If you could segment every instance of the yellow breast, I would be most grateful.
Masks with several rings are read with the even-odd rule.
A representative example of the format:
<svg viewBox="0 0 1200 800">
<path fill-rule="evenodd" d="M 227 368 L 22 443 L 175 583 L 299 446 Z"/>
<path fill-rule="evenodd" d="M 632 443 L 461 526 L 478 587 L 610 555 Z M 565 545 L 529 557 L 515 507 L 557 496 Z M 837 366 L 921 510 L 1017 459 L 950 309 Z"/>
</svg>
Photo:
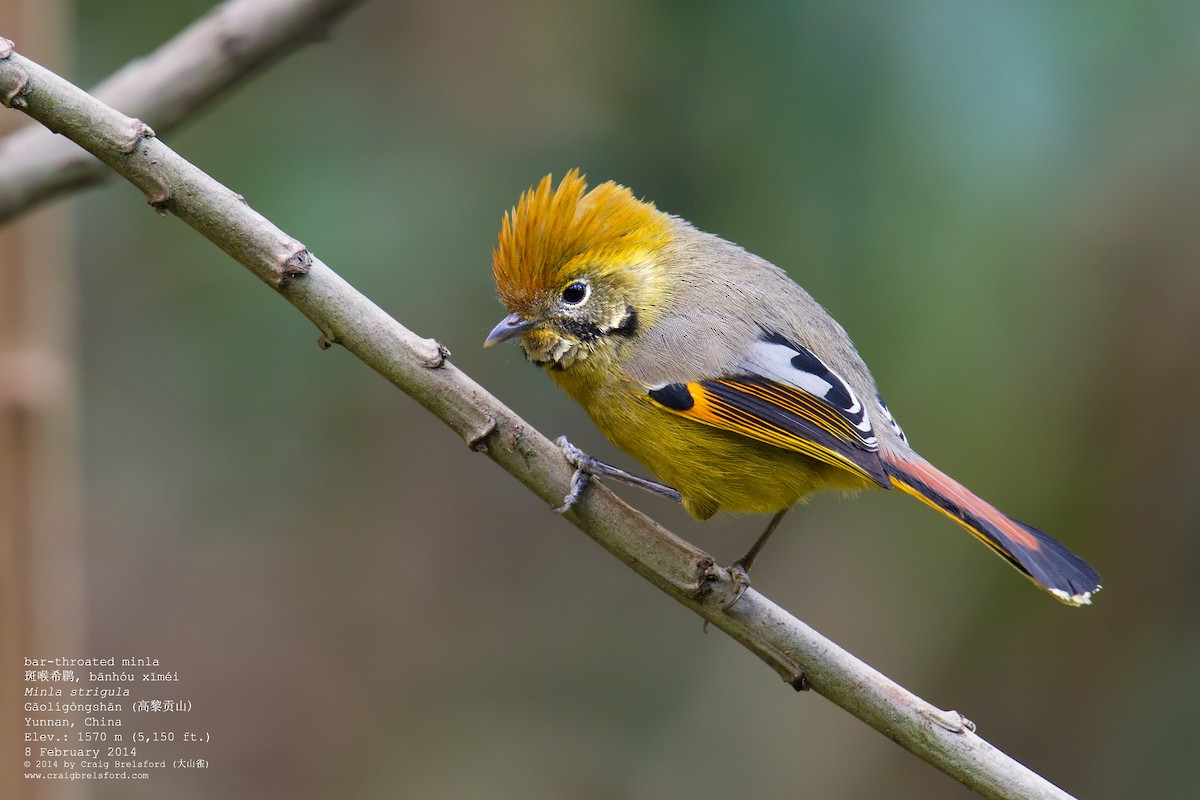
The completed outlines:
<svg viewBox="0 0 1200 800">
<path fill-rule="evenodd" d="M 657 479 L 681 492 L 685 509 L 695 518 L 706 519 L 721 509 L 734 512 L 775 513 L 816 491 L 827 488 L 855 490 L 875 485 L 861 477 L 803 455 L 685 419 L 667 411 L 623 380 L 608 379 L 599 363 L 593 370 L 580 365 L 568 370 L 550 370 L 551 376 L 586 412 L 610 441 L 647 467 Z"/>
</svg>

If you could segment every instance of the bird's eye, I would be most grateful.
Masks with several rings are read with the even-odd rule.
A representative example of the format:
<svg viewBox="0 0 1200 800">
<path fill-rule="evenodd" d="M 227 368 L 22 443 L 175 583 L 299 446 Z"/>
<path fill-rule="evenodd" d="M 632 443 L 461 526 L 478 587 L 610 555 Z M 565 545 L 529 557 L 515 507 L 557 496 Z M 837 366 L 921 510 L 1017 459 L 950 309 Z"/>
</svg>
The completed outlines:
<svg viewBox="0 0 1200 800">
<path fill-rule="evenodd" d="M 590 294 L 590 285 L 584 280 L 575 281 L 568 285 L 562 290 L 561 297 L 564 303 L 573 306 L 578 306 L 587 300 Z"/>
</svg>

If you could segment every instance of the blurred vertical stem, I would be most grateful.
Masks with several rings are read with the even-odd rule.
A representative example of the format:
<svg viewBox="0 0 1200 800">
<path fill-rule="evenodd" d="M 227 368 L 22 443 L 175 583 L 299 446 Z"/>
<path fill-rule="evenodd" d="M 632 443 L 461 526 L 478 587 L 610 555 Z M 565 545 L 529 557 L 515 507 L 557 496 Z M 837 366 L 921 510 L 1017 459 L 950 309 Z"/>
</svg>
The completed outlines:
<svg viewBox="0 0 1200 800">
<path fill-rule="evenodd" d="M 430 410 L 459 434 L 473 450 L 484 452 L 550 505 L 557 505 L 566 491 L 573 471 L 561 451 L 448 361 L 446 351 L 437 342 L 416 336 L 367 299 L 297 242 L 249 207 L 242 198 L 163 145 L 145 124 L 118 113 L 56 75 L 12 51 L 12 44 L 0 38 L 0 100 L 75 141 L 140 189 L 154 208 L 179 217 L 270 285 L 318 326 L 322 343 L 339 343 Z M 983 795 L 994 798 L 1070 798 L 1066 793 L 984 741 L 961 715 L 937 709 L 854 657 L 750 588 L 734 608 L 725 609 L 731 577 L 709 557 L 619 500 L 601 485 L 593 485 L 564 517 L 667 594 L 716 625 L 772 667 L 794 688 L 812 688 L 921 758 Z"/>
<path fill-rule="evenodd" d="M 72 228 L 67 207 L 44 209 L 0 230 L 0 676 L 0 796 L 14 800 L 64 800 L 82 797 L 86 787 L 69 781 L 26 781 L 22 774 L 25 728 L 23 657 L 76 653 L 84 647 L 84 604 L 79 472 L 80 452 L 75 276 L 71 268 Z M 26 36 L 31 47 L 48 58 L 62 59 L 69 39 L 69 5 L 61 0 L 0 0 L 0 18 Z M 0 131 L 10 131 L 18 120 L 10 114 L 0 120 Z M 0 168 L 0 183 L 9 179 Z"/>
</svg>

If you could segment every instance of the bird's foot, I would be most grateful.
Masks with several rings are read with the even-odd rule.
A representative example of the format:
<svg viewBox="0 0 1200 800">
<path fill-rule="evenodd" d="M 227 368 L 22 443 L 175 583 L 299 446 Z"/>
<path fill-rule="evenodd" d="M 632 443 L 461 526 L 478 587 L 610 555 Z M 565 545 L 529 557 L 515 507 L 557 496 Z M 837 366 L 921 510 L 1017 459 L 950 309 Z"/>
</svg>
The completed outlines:
<svg viewBox="0 0 1200 800">
<path fill-rule="evenodd" d="M 563 435 L 554 440 L 562 450 L 567 460 L 576 468 L 572 478 L 569 490 L 565 496 L 563 504 L 553 509 L 555 513 L 562 514 L 571 509 L 579 499 L 591 477 L 605 477 L 612 478 L 654 493 L 676 502 L 681 502 L 681 495 L 677 490 L 659 483 L 639 477 L 590 456 L 574 445 Z"/>
<path fill-rule="evenodd" d="M 731 588 L 733 594 L 732 598 L 725 603 L 722 608 L 726 612 L 730 611 L 738 602 L 750 587 L 751 583 L 748 569 L 740 559 L 731 564 L 729 568 Z"/>
<path fill-rule="evenodd" d="M 559 514 L 565 513 L 572 508 L 581 496 L 593 472 L 590 467 L 595 463 L 599 463 L 574 445 L 564 435 L 557 438 L 555 442 L 562 450 L 566 459 L 576 468 L 572 476 L 570 487 L 561 505 L 552 509 L 554 513 Z"/>
</svg>

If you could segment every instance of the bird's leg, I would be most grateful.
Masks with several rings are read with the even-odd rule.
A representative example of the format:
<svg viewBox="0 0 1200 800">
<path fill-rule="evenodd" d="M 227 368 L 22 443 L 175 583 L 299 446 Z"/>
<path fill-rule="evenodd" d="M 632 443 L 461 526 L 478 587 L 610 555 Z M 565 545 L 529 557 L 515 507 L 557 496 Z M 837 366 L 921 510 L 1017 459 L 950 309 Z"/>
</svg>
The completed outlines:
<svg viewBox="0 0 1200 800">
<path fill-rule="evenodd" d="M 565 513 L 577 502 L 591 476 L 612 478 L 657 494 L 675 502 L 681 502 L 681 496 L 678 491 L 663 484 L 639 477 L 613 466 L 600 461 L 588 455 L 568 441 L 564 435 L 555 440 L 569 462 L 575 466 L 576 470 L 572 477 L 571 486 L 563 504 L 552 510 L 560 514 Z"/>
<path fill-rule="evenodd" d="M 789 508 L 784 508 L 773 517 L 764 531 L 746 553 L 731 564 L 729 568 L 736 591 L 734 597 L 725 605 L 724 610 L 728 611 L 735 605 L 750 585 L 749 572 L 755 560 L 770 537 L 774 532 Z"/>
</svg>

